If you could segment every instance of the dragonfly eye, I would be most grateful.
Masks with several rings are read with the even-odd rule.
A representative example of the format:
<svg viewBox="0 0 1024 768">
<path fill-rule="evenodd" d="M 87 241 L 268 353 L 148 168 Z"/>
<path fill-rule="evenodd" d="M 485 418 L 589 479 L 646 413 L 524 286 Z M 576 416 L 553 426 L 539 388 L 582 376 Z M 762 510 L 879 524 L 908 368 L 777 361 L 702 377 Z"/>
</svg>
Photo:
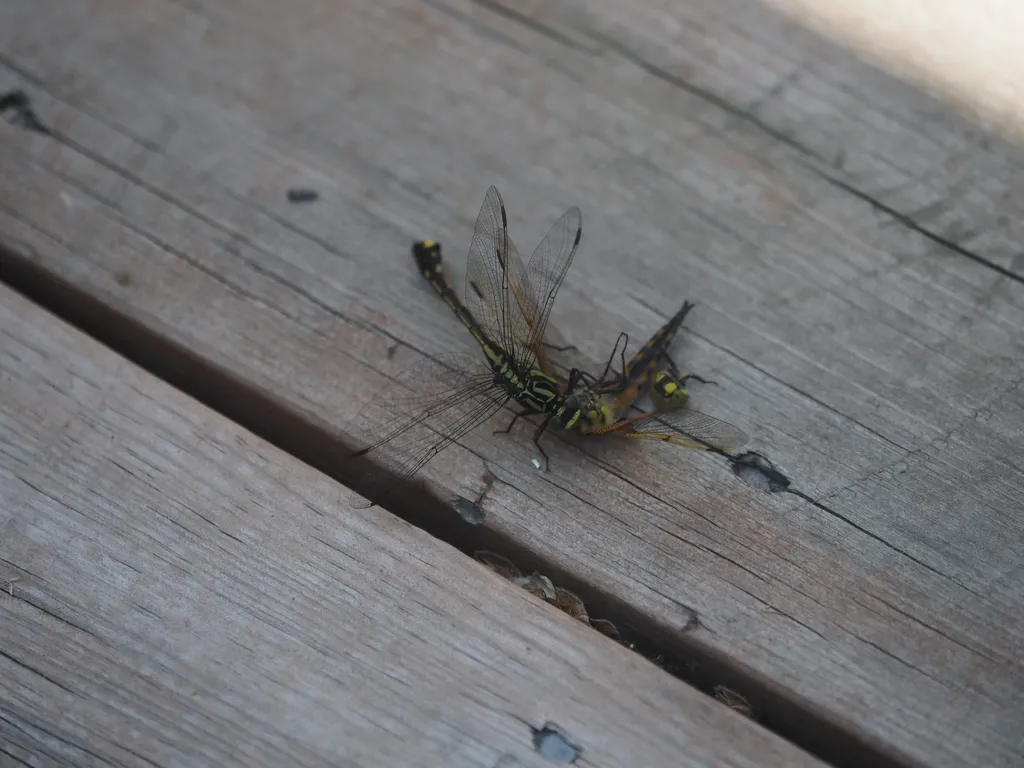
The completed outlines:
<svg viewBox="0 0 1024 768">
<path fill-rule="evenodd" d="M 559 425 L 562 429 L 571 429 L 579 419 L 581 414 L 581 408 L 579 398 L 575 395 L 570 395 L 564 399 L 563 406 L 560 406 L 556 412 L 556 418 Z"/>
</svg>

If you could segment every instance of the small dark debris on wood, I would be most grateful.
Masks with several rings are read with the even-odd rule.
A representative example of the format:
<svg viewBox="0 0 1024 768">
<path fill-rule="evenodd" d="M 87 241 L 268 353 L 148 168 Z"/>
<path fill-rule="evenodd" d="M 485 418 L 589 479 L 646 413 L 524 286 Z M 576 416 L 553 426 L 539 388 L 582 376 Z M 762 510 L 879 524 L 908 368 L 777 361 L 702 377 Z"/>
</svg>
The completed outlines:
<svg viewBox="0 0 1024 768">
<path fill-rule="evenodd" d="M 568 615 L 589 626 L 654 664 L 669 674 L 694 685 L 700 690 L 750 718 L 755 719 L 752 708 L 744 697 L 723 685 L 715 685 L 710 681 L 698 682 L 691 674 L 697 665 L 695 661 L 682 659 L 674 655 L 670 659 L 662 649 L 629 626 L 618 625 L 607 619 L 591 617 L 583 600 L 573 593 L 553 583 L 551 579 L 537 571 L 527 576 L 508 558 L 490 551 L 478 550 L 473 553 L 473 558 L 500 576 L 557 608 Z M 682 632 L 694 631 L 701 626 L 699 616 L 692 611 L 690 618 Z"/>
<path fill-rule="evenodd" d="M 484 487 L 474 502 L 459 495 L 453 495 L 450 500 L 453 508 L 465 522 L 475 525 L 482 523 L 486 516 L 482 506 L 484 498 L 494 484 L 495 476 L 487 470 L 481 476 Z"/>
<path fill-rule="evenodd" d="M 716 685 L 713 689 L 714 695 L 716 699 L 735 711 L 751 719 L 755 719 L 753 716 L 753 711 L 750 705 L 744 697 L 723 685 Z"/>
<path fill-rule="evenodd" d="M 452 507 L 462 520 L 472 525 L 477 525 L 485 521 L 486 516 L 479 504 L 459 495 L 453 495 L 451 499 Z"/>
<path fill-rule="evenodd" d="M 568 590 L 553 584 L 550 578 L 537 571 L 525 576 L 516 565 L 506 558 L 491 552 L 481 550 L 474 552 L 474 558 L 502 577 L 548 603 L 553 605 L 563 612 L 585 624 L 592 624 L 584 602 L 578 596 Z M 619 633 L 609 621 L 601 620 L 603 624 L 600 631 L 609 636 L 615 636 Z M 604 624 L 611 625 L 609 630 Z"/>
<path fill-rule="evenodd" d="M 620 628 L 608 619 L 591 617 L 584 601 L 578 596 L 569 590 L 552 583 L 551 579 L 537 571 L 525 576 L 518 567 L 507 558 L 489 551 L 479 550 L 473 553 L 473 557 L 503 578 L 522 588 L 581 622 L 588 625 L 627 648 L 639 654 L 675 675 L 676 665 L 667 663 L 662 653 L 649 649 L 640 650 L 635 639 L 624 635 Z M 697 628 L 700 622 L 694 615 L 683 631 Z"/>
<path fill-rule="evenodd" d="M 790 480 L 767 459 L 756 452 L 749 452 L 732 459 L 732 467 L 734 474 L 751 487 L 770 493 L 775 493 L 785 491 L 789 488 Z"/>
<path fill-rule="evenodd" d="M 51 131 L 40 119 L 32 107 L 30 97 L 23 91 L 15 89 L 0 94 L 0 115 L 5 115 L 12 124 L 43 135 L 50 135 Z"/>
<path fill-rule="evenodd" d="M 318 200 L 320 196 L 316 190 L 305 188 L 292 188 L 287 191 L 287 198 L 289 203 L 305 203 L 314 202 Z"/>
<path fill-rule="evenodd" d="M 508 559 L 495 553 L 483 550 L 479 550 L 473 553 L 474 559 L 483 564 L 500 576 L 511 581 L 521 576 L 519 569 Z"/>
<path fill-rule="evenodd" d="M 555 587 L 555 592 L 554 605 L 560 610 L 572 617 L 582 622 L 589 624 L 590 619 L 584 603 L 578 596 L 568 590 L 561 587 Z"/>
<path fill-rule="evenodd" d="M 606 619 L 590 619 L 591 626 L 615 641 L 622 643 L 622 637 L 617 627 L 610 621 Z"/>
<path fill-rule="evenodd" d="M 556 588 L 548 577 L 536 571 L 529 576 L 519 577 L 512 580 L 514 584 L 521 587 L 535 596 L 551 603 L 555 603 L 557 599 L 557 595 Z"/>
</svg>

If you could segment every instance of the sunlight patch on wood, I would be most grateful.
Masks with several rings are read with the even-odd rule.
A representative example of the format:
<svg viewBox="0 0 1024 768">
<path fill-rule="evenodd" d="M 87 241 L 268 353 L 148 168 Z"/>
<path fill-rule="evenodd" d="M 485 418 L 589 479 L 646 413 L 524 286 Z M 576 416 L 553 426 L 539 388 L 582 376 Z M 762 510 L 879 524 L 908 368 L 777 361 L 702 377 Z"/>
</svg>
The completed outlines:
<svg viewBox="0 0 1024 768">
<path fill-rule="evenodd" d="M 912 80 L 941 95 L 955 100 L 986 122 L 1018 137 L 1024 137 L 1024 45 L 1024 5 L 1008 0 L 978 0 L 969 4 L 958 0 L 863 0 L 823 3 L 812 0 L 766 0 L 769 5 L 818 33 L 853 48 L 896 76 Z"/>
</svg>

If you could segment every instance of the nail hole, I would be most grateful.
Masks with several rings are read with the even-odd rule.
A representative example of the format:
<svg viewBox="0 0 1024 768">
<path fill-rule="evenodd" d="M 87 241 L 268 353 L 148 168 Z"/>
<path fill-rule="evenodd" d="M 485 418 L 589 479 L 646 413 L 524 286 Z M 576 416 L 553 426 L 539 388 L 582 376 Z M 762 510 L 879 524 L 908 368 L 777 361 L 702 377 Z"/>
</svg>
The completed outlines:
<svg viewBox="0 0 1024 768">
<path fill-rule="evenodd" d="M 568 740 L 553 723 L 549 722 L 539 729 L 531 728 L 533 735 L 533 741 L 534 747 L 538 754 L 554 764 L 565 765 L 575 763 L 581 753 L 581 749 L 572 744 Z"/>
</svg>

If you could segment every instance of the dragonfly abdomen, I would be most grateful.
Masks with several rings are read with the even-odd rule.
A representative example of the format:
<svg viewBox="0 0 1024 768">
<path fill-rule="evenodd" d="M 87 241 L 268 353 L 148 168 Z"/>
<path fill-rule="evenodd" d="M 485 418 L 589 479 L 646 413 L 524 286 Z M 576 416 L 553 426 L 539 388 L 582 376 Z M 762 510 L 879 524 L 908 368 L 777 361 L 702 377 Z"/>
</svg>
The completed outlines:
<svg viewBox="0 0 1024 768">
<path fill-rule="evenodd" d="M 654 334 L 629 363 L 625 372 L 627 380 L 634 381 L 642 379 L 655 369 L 662 355 L 667 351 L 686 316 L 695 305 L 685 301 L 680 310 L 671 318 Z"/>
<path fill-rule="evenodd" d="M 420 271 L 441 298 L 467 328 L 481 346 L 492 368 L 499 371 L 507 356 L 500 352 L 488 335 L 450 287 L 444 275 L 440 243 L 428 240 L 413 244 L 412 250 L 413 256 Z"/>
</svg>

